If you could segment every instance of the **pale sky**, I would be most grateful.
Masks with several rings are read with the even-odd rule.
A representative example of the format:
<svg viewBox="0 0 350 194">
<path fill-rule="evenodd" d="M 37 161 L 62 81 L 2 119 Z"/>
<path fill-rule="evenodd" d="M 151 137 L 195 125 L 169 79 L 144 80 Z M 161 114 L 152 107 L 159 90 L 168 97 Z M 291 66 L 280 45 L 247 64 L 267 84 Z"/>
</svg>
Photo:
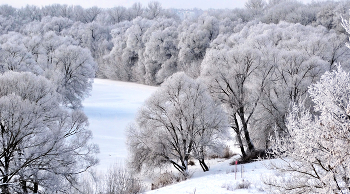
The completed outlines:
<svg viewBox="0 0 350 194">
<path fill-rule="evenodd" d="M 143 6 L 147 6 L 148 2 L 152 1 L 154 0 L 0 0 L 0 4 L 7 4 L 12 6 L 18 8 L 22 7 L 28 4 L 30 5 L 43 6 L 53 4 L 80 5 L 85 8 L 96 6 L 103 8 L 108 8 L 118 6 L 130 7 L 133 3 L 138 2 L 142 3 Z M 248 0 L 156 0 L 161 3 L 163 8 L 197 8 L 204 9 L 213 8 L 217 9 L 222 8 L 230 8 L 228 9 L 237 8 L 244 8 L 244 3 Z M 309 2 L 312 0 L 300 0 L 305 2 Z"/>
</svg>

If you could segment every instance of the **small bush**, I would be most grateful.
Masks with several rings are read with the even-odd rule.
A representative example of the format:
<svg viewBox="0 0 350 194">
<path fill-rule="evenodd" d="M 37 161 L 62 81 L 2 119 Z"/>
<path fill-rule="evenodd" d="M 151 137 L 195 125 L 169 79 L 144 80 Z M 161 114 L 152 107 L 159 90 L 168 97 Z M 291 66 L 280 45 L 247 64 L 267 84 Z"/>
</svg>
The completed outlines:
<svg viewBox="0 0 350 194">
<path fill-rule="evenodd" d="M 251 184 L 248 180 L 242 179 L 242 180 L 236 183 L 225 183 L 222 187 L 222 188 L 226 188 L 227 190 L 232 191 L 240 189 L 249 189 L 251 185 Z"/>
<path fill-rule="evenodd" d="M 253 162 L 256 160 L 261 159 L 271 158 L 271 154 L 270 156 L 265 150 L 254 150 L 253 152 L 247 153 L 247 156 L 246 157 L 242 157 L 238 159 L 238 164 L 243 164 Z M 235 161 L 233 161 L 229 164 L 234 165 L 235 165 Z"/>
<path fill-rule="evenodd" d="M 215 159 L 219 158 L 219 156 L 215 154 L 211 155 L 210 154 L 209 159 Z"/>
<path fill-rule="evenodd" d="M 237 183 L 235 189 L 246 189 L 250 188 L 251 183 L 247 180 L 243 179 L 243 180 Z"/>
<path fill-rule="evenodd" d="M 107 172 L 106 177 L 105 183 L 106 187 L 105 190 L 106 190 L 108 194 L 133 194 L 142 193 L 145 189 L 143 184 L 141 180 L 132 174 L 125 168 L 121 165 L 120 164 L 116 164 Z"/>
<path fill-rule="evenodd" d="M 230 149 L 229 146 L 226 146 L 223 151 L 222 153 L 218 154 L 213 154 L 209 156 L 209 159 L 216 159 L 220 158 L 225 159 L 229 159 L 234 156 L 238 154 L 233 153 Z"/>
<path fill-rule="evenodd" d="M 166 172 L 161 174 L 157 177 L 156 177 L 152 184 L 151 189 L 152 190 L 160 188 L 177 182 L 182 182 L 180 181 L 186 180 L 186 176 L 185 178 L 182 174 L 175 174 L 172 172 Z"/>
<path fill-rule="evenodd" d="M 195 165 L 195 162 L 191 160 L 190 160 L 188 164 L 188 165 L 193 166 Z"/>
<path fill-rule="evenodd" d="M 229 159 L 234 156 L 237 154 L 235 154 L 230 150 L 229 146 L 226 146 L 224 150 L 223 157 L 223 158 L 228 159 Z"/>
</svg>

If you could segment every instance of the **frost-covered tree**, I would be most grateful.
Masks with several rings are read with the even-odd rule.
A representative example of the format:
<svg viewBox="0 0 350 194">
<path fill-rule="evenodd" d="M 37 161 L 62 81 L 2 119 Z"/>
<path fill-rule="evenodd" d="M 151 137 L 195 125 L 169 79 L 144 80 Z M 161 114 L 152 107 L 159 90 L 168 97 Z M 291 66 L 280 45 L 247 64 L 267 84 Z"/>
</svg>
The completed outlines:
<svg viewBox="0 0 350 194">
<path fill-rule="evenodd" d="M 51 78 L 58 86 L 58 91 L 64 98 L 65 103 L 73 108 L 81 107 L 81 102 L 86 96 L 91 89 L 93 80 L 94 76 L 95 78 L 96 65 L 88 49 L 77 46 L 72 45 L 66 46 L 67 45 L 62 45 L 54 51 L 53 58 L 53 64 L 54 66 L 52 70 L 55 74 Z"/>
<path fill-rule="evenodd" d="M 178 30 L 180 32 L 179 37 L 179 42 L 178 46 L 179 50 L 179 57 L 180 69 L 188 74 L 193 77 L 198 77 L 200 73 L 201 63 L 204 58 L 206 54 L 206 51 L 212 41 L 218 36 L 219 32 L 219 25 L 218 21 L 215 17 L 208 15 L 203 15 L 198 18 L 198 21 L 193 23 L 188 20 L 183 21 Z"/>
<path fill-rule="evenodd" d="M 106 24 L 116 24 L 121 22 L 127 19 L 127 9 L 124 7 L 119 6 L 107 10 L 105 18 Z"/>
<path fill-rule="evenodd" d="M 177 22 L 172 19 L 167 19 L 161 18 L 156 20 L 150 28 L 146 32 L 142 40 L 145 42 L 145 50 L 143 56 L 145 67 L 145 76 L 144 76 L 146 84 L 160 84 L 168 77 L 177 72 L 178 64 L 177 60 L 178 58 L 178 49 L 177 47 L 178 41 Z"/>
<path fill-rule="evenodd" d="M 220 138 L 227 136 L 227 126 L 226 115 L 210 96 L 206 89 L 200 82 L 189 77 L 182 72 L 173 75 L 162 84 L 158 91 L 151 96 L 140 110 L 136 119 L 135 125 L 128 130 L 128 146 L 130 154 L 130 166 L 138 172 L 143 171 L 151 171 L 156 168 L 160 168 L 167 165 L 172 165 L 185 176 L 188 176 L 188 162 L 191 156 L 198 159 L 204 171 L 208 171 L 209 169 L 204 160 L 212 150 L 214 152 L 221 147 Z"/>
<path fill-rule="evenodd" d="M 44 32 L 54 31 L 55 32 L 59 35 L 64 29 L 68 29 L 73 25 L 73 21 L 67 18 L 59 17 L 52 17 L 46 16 L 48 17 L 45 17 L 41 20 L 42 26 Z"/>
<path fill-rule="evenodd" d="M 266 2 L 263 0 L 248 0 L 245 4 L 245 6 L 249 12 L 251 12 L 252 15 L 255 16 L 262 14 L 264 9 L 266 5 Z"/>
<path fill-rule="evenodd" d="M 308 91 L 313 102 L 316 114 L 313 114 L 302 105 L 298 104 L 293 104 L 286 123 L 288 131 L 287 136 L 276 136 L 271 145 L 271 154 L 280 159 L 276 163 L 272 163 L 271 167 L 281 172 L 279 176 L 272 177 L 265 179 L 265 183 L 271 186 L 271 191 L 277 193 L 350 193 L 350 179 L 349 170 L 350 162 L 349 149 L 350 135 L 349 131 L 350 123 L 350 74 L 346 72 L 339 66 L 337 70 L 331 72 L 327 72 L 321 77 L 320 81 L 310 86 Z"/>
<path fill-rule="evenodd" d="M 152 19 L 154 19 L 160 16 L 163 10 L 161 5 L 162 4 L 157 1 L 152 1 L 148 3 L 148 8 L 147 6 L 146 12 L 145 14 L 147 18 Z"/>
<path fill-rule="evenodd" d="M 126 63 L 125 57 L 127 56 L 123 54 L 127 45 L 126 42 L 127 38 L 126 34 L 126 30 L 132 25 L 132 22 L 126 21 L 117 24 L 115 29 L 111 31 L 113 47 L 109 54 L 104 55 L 103 59 L 103 63 L 99 65 L 98 74 L 109 79 L 128 81 L 132 80 L 132 65 L 130 63 Z"/>
<path fill-rule="evenodd" d="M 224 105 L 229 118 L 231 128 L 235 131 L 238 143 L 243 157 L 247 157 L 247 152 L 253 152 L 255 148 L 253 141 L 251 137 L 251 132 L 248 128 L 260 99 L 268 77 L 272 69 L 263 58 L 263 53 L 257 49 L 251 48 L 244 43 L 235 45 L 232 48 L 228 47 L 212 49 L 208 52 L 202 64 L 203 64 L 201 77 L 204 79 L 211 94 Z M 245 145 L 248 147 L 246 152 Z M 244 133 L 244 142 L 242 137 Z"/>
<path fill-rule="evenodd" d="M 56 92 L 56 86 L 51 82 L 42 76 L 37 76 L 29 72 L 21 73 L 10 71 L 0 76 L 0 169 L 1 193 L 7 194 L 12 193 L 38 193 L 39 190 L 46 193 L 63 192 L 67 189 L 66 185 L 75 183 L 77 174 L 96 164 L 97 161 L 94 155 L 97 151 L 96 146 L 88 143 L 88 141 L 91 137 L 91 132 L 87 128 L 88 123 L 87 118 L 83 112 L 79 111 L 68 110 L 62 106 L 62 99 L 60 94 Z"/>
<path fill-rule="evenodd" d="M 30 42 L 26 42 L 26 37 L 16 32 L 9 32 L 11 33 L 0 36 L 0 62 L 1 60 L 0 67 L 0 72 L 2 73 L 10 70 L 13 71 L 29 71 L 33 72 L 38 73 L 40 70 L 31 51 L 28 50 L 25 44 Z"/>
<path fill-rule="evenodd" d="M 266 114 L 265 120 L 269 120 L 273 122 L 267 125 L 271 127 L 277 126 L 281 132 L 285 130 L 285 116 L 288 110 L 290 101 L 298 103 L 306 99 L 308 86 L 316 82 L 325 71 L 333 70 L 336 63 L 342 62 L 345 67 L 348 65 L 348 51 L 344 45 L 345 38 L 344 35 L 338 35 L 333 30 L 329 31 L 321 26 L 316 27 L 307 26 L 303 26 L 299 24 L 291 24 L 282 22 L 277 25 L 270 24 L 271 28 L 264 27 L 264 33 L 256 31 L 249 36 L 256 36 L 260 44 L 265 41 L 272 52 L 273 50 L 273 55 L 269 56 L 271 62 L 274 67 L 273 73 L 268 85 L 264 91 L 265 95 L 262 104 Z M 307 100 L 305 103 L 309 103 Z"/>
<path fill-rule="evenodd" d="M 128 20 L 130 21 L 138 17 L 143 15 L 145 10 L 141 3 L 140 2 L 136 2 L 138 3 L 135 3 L 127 10 L 128 14 Z"/>
</svg>

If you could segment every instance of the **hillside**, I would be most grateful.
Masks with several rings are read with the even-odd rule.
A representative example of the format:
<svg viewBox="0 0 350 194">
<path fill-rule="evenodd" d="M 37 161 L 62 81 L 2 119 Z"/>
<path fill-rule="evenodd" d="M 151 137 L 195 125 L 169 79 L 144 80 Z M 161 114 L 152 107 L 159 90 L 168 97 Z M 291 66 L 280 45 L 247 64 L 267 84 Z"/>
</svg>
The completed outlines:
<svg viewBox="0 0 350 194">
<path fill-rule="evenodd" d="M 253 193 L 264 193 L 264 186 L 262 182 L 262 177 L 265 177 L 272 173 L 271 171 L 266 169 L 265 164 L 269 164 L 270 160 L 257 162 L 241 165 L 237 165 L 237 175 L 235 172 L 236 167 L 229 164 L 233 159 L 227 160 L 219 159 L 211 160 L 208 162 L 211 167 L 209 172 L 203 172 L 198 168 L 192 170 L 193 176 L 188 180 L 175 184 L 170 185 L 159 189 L 146 192 L 148 194 L 196 194 L 211 194 L 215 193 L 226 194 L 236 193 L 234 194 Z M 243 169 L 243 173 L 241 175 L 241 169 Z"/>
</svg>

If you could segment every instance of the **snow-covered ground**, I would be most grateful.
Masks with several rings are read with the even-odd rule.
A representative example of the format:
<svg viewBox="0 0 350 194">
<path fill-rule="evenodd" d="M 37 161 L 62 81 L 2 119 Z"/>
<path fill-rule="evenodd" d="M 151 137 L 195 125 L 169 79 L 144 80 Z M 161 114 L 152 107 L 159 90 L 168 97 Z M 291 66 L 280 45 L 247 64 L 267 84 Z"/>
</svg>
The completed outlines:
<svg viewBox="0 0 350 194">
<path fill-rule="evenodd" d="M 264 187 L 263 183 L 261 178 L 268 176 L 273 172 L 265 167 L 270 161 L 262 161 L 241 165 L 237 165 L 237 173 L 235 173 L 236 167 L 229 164 L 234 159 L 227 160 L 221 159 L 217 159 L 208 161 L 209 166 L 211 166 L 210 171 L 206 172 L 202 172 L 200 169 L 196 168 L 192 177 L 185 181 L 167 186 L 159 189 L 146 192 L 148 194 L 217 194 L 232 194 L 261 193 L 265 193 L 263 189 Z M 249 183 L 249 187 L 244 189 L 236 188 L 243 184 L 243 180 L 247 186 L 247 180 Z M 241 168 L 243 172 L 241 175 Z"/>
<path fill-rule="evenodd" d="M 127 155 L 125 130 L 129 123 L 133 121 L 138 109 L 143 103 L 157 88 L 138 84 L 99 79 L 95 79 L 91 95 L 83 102 L 84 110 L 89 119 L 90 129 L 93 133 L 93 142 L 99 145 L 100 149 L 100 153 L 98 156 L 100 163 L 95 170 L 102 172 L 107 170 L 112 165 L 117 162 L 123 162 Z M 262 186 L 261 177 L 266 176 L 271 172 L 264 167 L 263 162 L 257 162 L 244 165 L 242 178 L 240 171 L 242 166 L 238 165 L 238 173 L 235 175 L 235 167 L 228 164 L 233 160 L 215 159 L 206 162 L 211 167 L 209 172 L 202 172 L 198 164 L 190 169 L 193 174 L 191 178 L 185 181 L 155 190 L 146 192 L 149 194 L 211 194 L 216 193 L 220 194 L 239 193 L 262 193 Z M 251 183 L 249 189 L 236 189 L 236 186 L 244 180 Z"/>
<path fill-rule="evenodd" d="M 89 119 L 89 127 L 93 134 L 93 143 L 99 144 L 100 150 L 100 154 L 97 155 L 100 160 L 100 164 L 96 167 L 98 171 L 103 171 L 107 169 L 116 162 L 123 162 L 127 155 L 127 151 L 125 143 L 126 138 L 125 129 L 133 120 L 136 114 L 138 109 L 143 103 L 157 88 L 138 84 L 116 81 L 100 79 L 95 79 L 93 85 L 91 96 L 84 100 L 83 104 L 85 112 Z"/>
</svg>

